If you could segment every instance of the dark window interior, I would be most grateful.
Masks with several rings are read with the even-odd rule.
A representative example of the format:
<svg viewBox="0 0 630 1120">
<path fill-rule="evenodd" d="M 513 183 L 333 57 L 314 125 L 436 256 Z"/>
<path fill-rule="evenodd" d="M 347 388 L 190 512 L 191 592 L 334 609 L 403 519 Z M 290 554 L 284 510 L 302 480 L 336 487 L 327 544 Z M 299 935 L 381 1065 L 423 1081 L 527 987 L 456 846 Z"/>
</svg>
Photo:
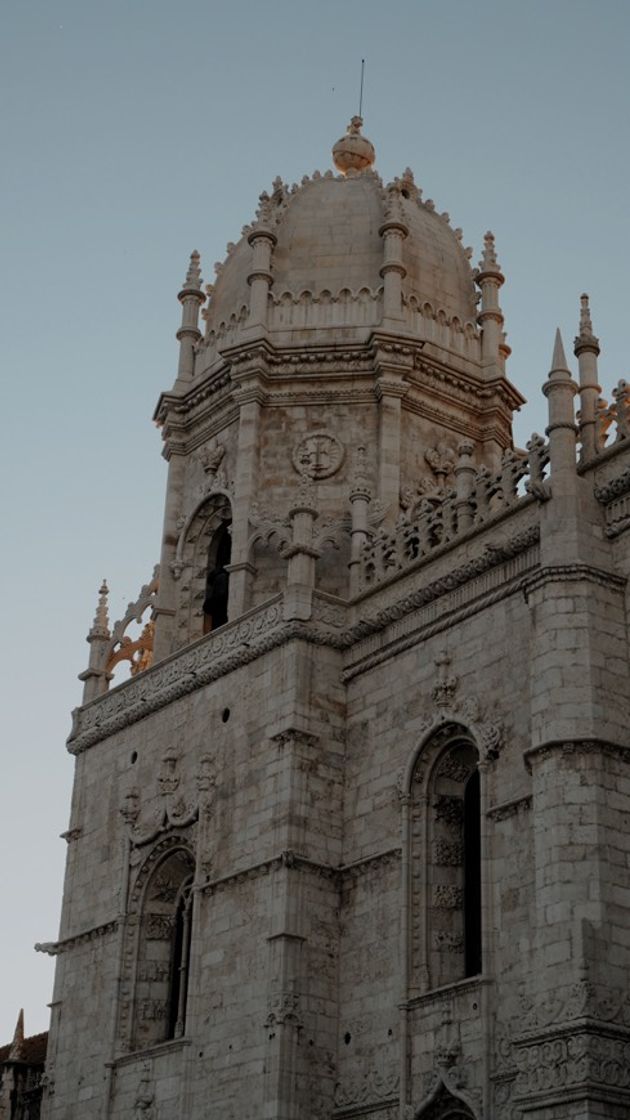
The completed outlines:
<svg viewBox="0 0 630 1120">
<path fill-rule="evenodd" d="M 465 976 L 473 976 L 479 974 L 482 970 L 481 937 L 481 855 L 480 832 L 480 792 L 479 771 L 476 769 L 467 781 L 464 794 L 464 929 L 465 951 Z"/>
</svg>

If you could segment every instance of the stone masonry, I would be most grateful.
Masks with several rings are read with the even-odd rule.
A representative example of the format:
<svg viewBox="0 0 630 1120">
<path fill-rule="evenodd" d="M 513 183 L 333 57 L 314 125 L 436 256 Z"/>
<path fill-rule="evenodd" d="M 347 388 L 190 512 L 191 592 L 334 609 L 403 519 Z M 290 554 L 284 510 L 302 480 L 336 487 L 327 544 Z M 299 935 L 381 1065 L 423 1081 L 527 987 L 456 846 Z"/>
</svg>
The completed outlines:
<svg viewBox="0 0 630 1120">
<path fill-rule="evenodd" d="M 385 186 L 373 168 L 374 150 L 356 117 L 333 152 L 337 168 L 288 187 L 279 177 L 205 289 L 194 252 L 182 291 L 179 374 L 156 408 L 169 468 L 160 564 L 121 620 L 111 627 L 104 583 L 92 627 L 82 706 L 75 711 L 68 748 L 77 759 L 59 940 L 36 947 L 58 957 L 42 1111 L 43 1120 L 447 1120 L 620 1120 L 630 1115 L 630 770 L 627 594 L 630 554 L 630 388 L 621 381 L 607 403 L 599 394 L 596 339 L 584 295 L 575 345 L 579 383 L 574 382 L 558 333 L 544 389 L 550 411 L 547 433 L 515 449 L 510 420 L 524 400 L 506 378 L 507 347 L 499 298 L 503 278 L 490 232 L 474 271 L 460 232 L 422 194 L 409 170 Z M 120 662 L 129 664 L 130 679 L 111 685 Z"/>
</svg>

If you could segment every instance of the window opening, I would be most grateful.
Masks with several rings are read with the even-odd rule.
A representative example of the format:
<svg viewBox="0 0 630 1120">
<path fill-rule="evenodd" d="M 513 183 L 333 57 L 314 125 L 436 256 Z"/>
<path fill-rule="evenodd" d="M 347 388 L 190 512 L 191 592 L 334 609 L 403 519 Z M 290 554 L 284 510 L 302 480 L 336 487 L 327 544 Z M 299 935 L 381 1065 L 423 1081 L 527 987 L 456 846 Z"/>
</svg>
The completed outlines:
<svg viewBox="0 0 630 1120">
<path fill-rule="evenodd" d="M 179 1038 L 185 1033 L 185 1018 L 188 984 L 192 924 L 191 920 L 192 900 L 191 886 L 192 879 L 184 887 L 180 896 L 176 910 L 171 969 L 168 1028 L 168 1038 Z"/>
<path fill-rule="evenodd" d="M 464 849 L 464 923 L 465 973 L 466 977 L 479 974 L 482 970 L 481 917 L 481 868 L 480 785 L 479 772 L 476 768 L 466 783 L 464 794 L 464 822 L 463 827 Z"/>
<path fill-rule="evenodd" d="M 203 633 L 208 633 L 225 624 L 228 618 L 229 574 L 227 568 L 231 560 L 231 542 L 230 525 L 224 521 L 212 539 L 208 554 L 208 559 L 205 594 L 203 609 L 204 620 Z"/>
</svg>

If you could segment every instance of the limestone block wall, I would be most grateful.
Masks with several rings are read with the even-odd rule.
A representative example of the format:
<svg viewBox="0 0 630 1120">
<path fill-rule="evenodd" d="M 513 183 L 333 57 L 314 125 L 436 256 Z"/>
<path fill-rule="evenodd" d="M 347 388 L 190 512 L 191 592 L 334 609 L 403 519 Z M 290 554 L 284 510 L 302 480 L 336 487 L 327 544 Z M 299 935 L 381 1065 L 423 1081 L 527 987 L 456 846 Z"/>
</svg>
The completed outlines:
<svg viewBox="0 0 630 1120">
<path fill-rule="evenodd" d="M 387 871 L 366 859 L 366 873 L 351 893 L 345 894 L 340 959 L 360 957 L 372 978 L 368 988 L 393 1017 L 402 998 L 406 1006 L 408 1048 L 406 1092 L 415 1103 L 431 1092 L 441 1045 L 449 1054 L 446 1071 L 461 1067 L 461 1083 L 478 1103 L 490 1097 L 489 1070 L 494 1067 L 494 1015 L 507 1019 L 518 1014 L 518 987 L 529 981 L 531 911 L 534 904 L 530 781 L 523 757 L 530 744 L 528 680 L 522 681 L 529 647 L 529 619 L 522 593 L 517 592 L 478 612 L 451 631 L 447 623 L 439 634 L 400 653 L 384 654 L 381 664 L 349 680 L 344 847 L 345 862 L 391 850 Z M 441 713 L 465 726 L 478 721 L 502 726 L 502 750 L 485 767 L 484 811 L 486 815 L 484 973 L 489 983 L 467 980 L 433 993 L 404 983 L 405 965 L 399 954 L 414 956 L 416 922 L 421 943 L 428 902 L 422 885 L 423 867 L 411 865 L 411 915 L 405 916 L 401 886 L 406 856 L 400 796 L 404 793 L 404 773 L 430 732 L 433 720 Z M 360 1080 L 374 1067 L 391 1079 L 391 1070 L 384 1068 L 383 1040 L 366 1038 L 353 1063 L 342 1044 L 339 1053 L 340 1096 L 346 1101 L 353 1091 L 357 1104 Z M 347 1022 L 363 1019 L 365 991 L 350 968 L 348 975 L 340 970 L 340 1004 Z M 361 923 L 366 899 L 371 901 L 373 915 L 383 915 L 378 946 L 371 943 L 374 923 Z M 437 665 L 444 650 L 448 651 L 447 705 L 442 704 Z M 410 941 L 405 938 L 402 926 L 409 920 Z M 378 979 L 370 974 L 381 966 Z M 412 958 L 407 967 L 414 974 Z"/>
<path fill-rule="evenodd" d="M 52 1045 L 60 1086 L 48 1105 L 50 1117 L 83 1116 L 78 1100 L 121 1120 L 146 1096 L 162 1117 L 165 1109 L 184 1108 L 188 1116 L 205 1116 L 210 1081 L 217 1116 L 230 1116 L 236 1100 L 242 1116 L 258 1117 L 263 1096 L 273 1117 L 276 1101 L 286 1098 L 285 1054 L 291 1051 L 297 1096 L 306 1101 L 316 1090 L 331 1108 L 337 1026 L 338 893 L 335 869 L 340 865 L 344 700 L 337 652 L 290 641 L 262 658 L 98 743 L 78 757 L 73 823 L 78 834 L 71 843 L 62 931 L 67 940 L 57 973 Z M 145 865 L 163 845 L 182 842 L 197 859 L 186 1037 L 133 1052 L 137 945 Z M 162 1015 L 149 991 L 142 1014 Z"/>
</svg>

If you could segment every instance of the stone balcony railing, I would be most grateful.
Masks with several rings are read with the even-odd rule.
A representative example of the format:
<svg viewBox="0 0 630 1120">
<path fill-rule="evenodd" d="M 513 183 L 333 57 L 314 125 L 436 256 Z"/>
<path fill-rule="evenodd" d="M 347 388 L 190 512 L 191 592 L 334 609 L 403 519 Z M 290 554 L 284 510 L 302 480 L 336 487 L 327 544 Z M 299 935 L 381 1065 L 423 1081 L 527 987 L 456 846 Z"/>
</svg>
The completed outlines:
<svg viewBox="0 0 630 1120">
<path fill-rule="evenodd" d="M 359 588 L 366 590 L 399 573 L 437 549 L 454 541 L 464 534 L 480 528 L 515 507 L 530 495 L 543 501 L 551 495 L 545 477 L 549 458 L 548 446 L 543 438 L 534 434 L 528 444 L 526 453 L 509 449 L 504 452 L 499 472 L 493 474 L 486 466 L 475 470 L 471 463 L 472 445 L 461 444 L 460 458 L 455 469 L 456 487 L 441 493 L 422 496 L 403 511 L 393 531 L 381 530 L 372 535 L 363 546 L 360 557 Z"/>
</svg>

